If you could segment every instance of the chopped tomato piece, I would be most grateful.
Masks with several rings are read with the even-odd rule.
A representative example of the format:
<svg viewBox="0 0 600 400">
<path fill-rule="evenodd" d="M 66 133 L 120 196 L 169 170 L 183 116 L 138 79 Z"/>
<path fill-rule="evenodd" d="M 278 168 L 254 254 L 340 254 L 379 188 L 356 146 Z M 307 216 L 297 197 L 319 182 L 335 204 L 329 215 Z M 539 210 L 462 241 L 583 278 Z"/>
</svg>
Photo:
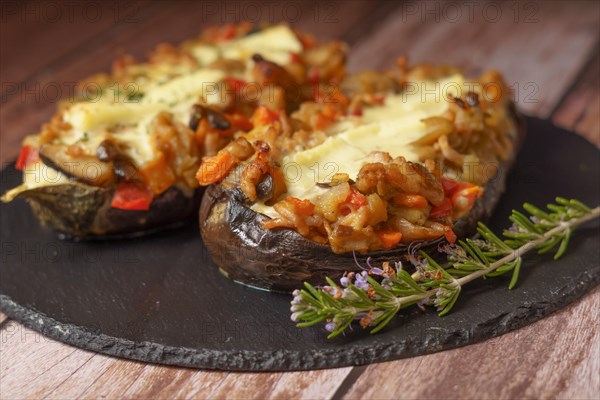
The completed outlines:
<svg viewBox="0 0 600 400">
<path fill-rule="evenodd" d="M 477 186 L 471 185 L 463 188 L 459 187 L 452 196 L 451 200 L 454 210 L 454 217 L 458 218 L 468 212 L 472 207 L 476 199 L 480 197 L 483 193 L 483 189 Z"/>
<path fill-rule="evenodd" d="M 358 208 L 359 208 L 368 204 L 368 202 L 365 196 L 356 189 L 352 187 L 351 189 L 350 187 L 350 193 L 347 198 L 346 201 L 347 202 Z"/>
<path fill-rule="evenodd" d="M 402 234 L 401 232 L 389 231 L 380 231 L 376 233 L 379 237 L 382 243 L 383 247 L 387 249 L 395 246 L 399 243 L 402 238 Z"/>
<path fill-rule="evenodd" d="M 451 195 L 458 186 L 459 184 L 458 182 L 452 179 L 442 176 L 441 181 L 445 194 L 450 195 Z"/>
<path fill-rule="evenodd" d="M 200 184 L 200 185 L 205 186 L 221 181 L 227 174 L 237 163 L 237 161 L 233 155 L 227 151 L 221 150 L 214 156 L 208 157 L 204 157 L 197 173 L 196 178 Z"/>
<path fill-rule="evenodd" d="M 457 238 L 456 234 L 453 231 L 451 227 L 447 227 L 449 228 L 445 231 L 445 237 L 446 239 L 449 243 L 453 244 L 456 242 Z"/>
<path fill-rule="evenodd" d="M 413 207 L 418 208 L 424 208 L 428 206 L 428 201 L 424 196 L 412 194 L 401 193 L 394 195 L 393 200 L 394 203 L 401 206 L 411 208 Z"/>
<path fill-rule="evenodd" d="M 229 121 L 233 130 L 234 131 L 241 130 L 247 132 L 253 129 L 253 125 L 249 118 L 241 114 L 235 114 L 231 115 L 226 115 L 226 117 Z"/>
<path fill-rule="evenodd" d="M 287 197 L 286 200 L 287 201 L 294 205 L 294 208 L 297 213 L 303 216 L 310 216 L 314 214 L 315 206 L 311 201 L 307 199 L 303 200 L 293 197 Z"/>
<path fill-rule="evenodd" d="M 112 198 L 111 207 L 126 210 L 148 210 L 153 199 L 153 193 L 146 187 L 135 183 L 123 182 L 117 185 L 117 188 Z"/>
<path fill-rule="evenodd" d="M 451 215 L 453 207 L 452 202 L 449 198 L 445 197 L 441 205 L 432 208 L 430 213 L 430 217 L 435 218 L 444 218 L 450 215 Z"/>
<path fill-rule="evenodd" d="M 378 95 L 374 95 L 374 103 L 378 105 L 381 105 L 385 103 L 386 95 L 384 94 L 380 94 Z"/>
<path fill-rule="evenodd" d="M 24 145 L 21 151 L 15 166 L 17 170 L 22 170 L 26 168 L 30 164 L 36 162 L 40 160 L 39 155 L 38 149 L 27 145 Z"/>
<path fill-rule="evenodd" d="M 218 39 L 221 40 L 227 41 L 232 39 L 236 36 L 236 32 L 235 27 L 233 24 L 228 24 L 223 27 L 223 31 Z"/>
<path fill-rule="evenodd" d="M 290 59 L 292 63 L 301 63 L 301 59 L 299 55 L 299 54 L 290 51 Z"/>
<path fill-rule="evenodd" d="M 308 75 L 308 79 L 309 81 L 312 85 L 316 85 L 319 83 L 320 79 L 320 70 L 316 67 L 312 67 L 309 71 Z"/>
<path fill-rule="evenodd" d="M 334 120 L 328 117 L 321 113 L 320 113 L 315 116 L 316 117 L 315 124 L 315 128 L 322 130 L 326 128 L 331 125 L 334 121 Z"/>
<path fill-rule="evenodd" d="M 328 118 L 333 119 L 339 114 L 339 109 L 338 109 L 331 104 L 327 103 L 329 104 L 325 104 L 321 112 L 324 116 Z"/>
<path fill-rule="evenodd" d="M 227 84 L 229 88 L 234 90 L 237 94 L 238 93 L 246 86 L 247 82 L 243 80 L 232 77 L 228 77 L 223 80 L 227 83 Z"/>
<path fill-rule="evenodd" d="M 314 36 L 308 34 L 297 32 L 296 31 L 296 35 L 300 41 L 304 49 L 308 49 L 314 47 L 316 44 L 316 40 Z"/>
<path fill-rule="evenodd" d="M 356 108 L 351 111 L 351 115 L 356 116 L 362 116 L 363 114 L 363 110 L 360 108 Z"/>
<path fill-rule="evenodd" d="M 455 203 L 459 200 L 460 197 L 465 197 L 471 199 L 475 199 L 479 197 L 483 192 L 483 191 L 480 187 L 471 185 L 471 186 L 463 188 L 460 188 L 456 191 L 455 192 L 452 197 L 452 202 Z"/>
<path fill-rule="evenodd" d="M 251 122 L 252 122 L 254 126 L 264 125 L 268 125 L 279 119 L 279 113 L 263 105 L 257 107 L 253 114 L 251 118 Z"/>
<path fill-rule="evenodd" d="M 344 202 L 340 204 L 340 210 L 342 215 L 349 215 L 353 208 L 357 209 L 368 204 L 366 197 L 356 189 L 354 187 L 350 187 L 350 192 Z"/>
</svg>

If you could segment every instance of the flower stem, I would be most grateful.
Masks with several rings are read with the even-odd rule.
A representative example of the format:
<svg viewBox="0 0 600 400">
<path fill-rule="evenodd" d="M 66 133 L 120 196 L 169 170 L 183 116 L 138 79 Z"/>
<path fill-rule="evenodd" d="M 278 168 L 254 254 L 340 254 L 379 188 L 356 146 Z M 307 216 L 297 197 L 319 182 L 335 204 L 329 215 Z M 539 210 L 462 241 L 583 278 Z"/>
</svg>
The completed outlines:
<svg viewBox="0 0 600 400">
<path fill-rule="evenodd" d="M 596 207 L 590 213 L 578 218 L 573 219 L 565 222 L 561 222 L 558 226 L 548 231 L 536 239 L 512 251 L 506 256 L 491 264 L 487 268 L 477 271 L 456 280 L 461 286 L 467 283 L 477 279 L 495 270 L 501 266 L 516 259 L 545 241 L 554 234 L 566 231 L 568 229 L 594 219 L 600 216 L 600 206 Z"/>
</svg>

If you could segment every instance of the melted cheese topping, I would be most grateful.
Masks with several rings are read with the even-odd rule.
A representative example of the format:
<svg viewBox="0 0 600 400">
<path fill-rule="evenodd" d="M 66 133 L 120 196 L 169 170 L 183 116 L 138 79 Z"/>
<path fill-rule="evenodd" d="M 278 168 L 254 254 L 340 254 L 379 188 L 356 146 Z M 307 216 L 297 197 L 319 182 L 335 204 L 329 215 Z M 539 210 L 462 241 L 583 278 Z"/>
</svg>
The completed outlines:
<svg viewBox="0 0 600 400">
<path fill-rule="evenodd" d="M 372 153 L 376 151 L 388 152 L 392 157 L 404 156 L 408 161 L 418 161 L 417 150 L 410 144 L 425 135 L 425 124 L 421 121 L 426 118 L 443 114 L 448 108 L 448 94 L 459 98 L 466 90 L 464 76 L 455 75 L 444 80 L 437 82 L 426 81 L 418 82 L 412 90 L 399 94 L 387 95 L 384 105 L 363 109 L 363 116 L 359 118 L 352 117 L 340 122 L 333 131 L 341 132 L 330 137 L 318 146 L 284 157 L 282 168 L 286 181 L 289 196 L 313 201 L 324 191 L 315 184 L 321 182 L 329 182 L 335 173 L 347 173 L 351 179 L 355 179 L 363 165 L 375 161 Z M 257 202 L 251 208 L 256 211 L 274 217 L 279 216 L 275 210 L 261 202 Z"/>
<path fill-rule="evenodd" d="M 152 120 L 159 112 L 167 111 L 173 114 L 175 120 L 187 125 L 192 107 L 202 97 L 209 102 L 222 101 L 217 94 L 217 84 L 227 76 L 222 70 L 207 67 L 213 62 L 219 59 L 235 59 L 252 63 L 251 58 L 254 53 L 260 53 L 266 58 L 281 64 L 290 63 L 290 52 L 302 52 L 302 44 L 293 32 L 286 25 L 278 25 L 235 40 L 219 43 L 215 45 L 199 44 L 188 49 L 201 67 L 194 70 L 188 66 L 162 64 L 139 66 L 141 77 L 134 82 L 137 89 L 135 93 L 144 95 L 138 102 L 117 96 L 110 89 L 95 102 L 83 102 L 72 105 L 64 114 L 64 120 L 72 125 L 72 130 L 61 134 L 60 140 L 68 145 L 79 142 L 88 150 L 90 154 L 94 154 L 98 144 L 109 135 L 116 141 L 125 145 L 124 149 L 139 167 L 153 159 L 155 155 L 148 139 L 148 128 Z"/>
<path fill-rule="evenodd" d="M 260 53 L 263 57 L 280 65 L 284 65 L 290 62 L 291 53 L 300 53 L 303 49 L 302 43 L 298 39 L 294 33 L 286 25 L 279 25 L 255 34 L 249 35 L 232 42 L 221 42 L 220 47 L 224 58 L 242 60 L 248 60 L 256 53 Z"/>
<path fill-rule="evenodd" d="M 1 200 L 5 202 L 11 201 L 21 193 L 25 191 L 34 189 L 40 187 L 64 184 L 71 182 L 65 174 L 50 167 L 38 161 L 30 164 L 23 170 L 23 183 L 20 185 L 8 191 L 2 196 Z"/>
</svg>

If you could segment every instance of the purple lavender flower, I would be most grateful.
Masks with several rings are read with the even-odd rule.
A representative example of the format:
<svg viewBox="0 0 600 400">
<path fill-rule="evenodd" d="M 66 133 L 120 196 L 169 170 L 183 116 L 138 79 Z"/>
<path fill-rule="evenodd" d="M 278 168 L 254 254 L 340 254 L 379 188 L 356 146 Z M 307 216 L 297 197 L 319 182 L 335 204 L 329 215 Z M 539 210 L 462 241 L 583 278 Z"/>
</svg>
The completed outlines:
<svg viewBox="0 0 600 400">
<path fill-rule="evenodd" d="M 299 320 L 298 316 L 299 318 L 300 313 L 296 312 L 295 312 L 291 314 L 291 320 L 294 322 L 298 322 Z"/>
<path fill-rule="evenodd" d="M 305 305 L 293 304 L 290 309 L 291 312 L 299 312 L 305 309 Z"/>
<path fill-rule="evenodd" d="M 364 271 L 360 273 L 362 274 L 357 274 L 356 276 L 354 285 L 358 288 L 363 290 L 367 292 L 370 287 L 370 285 L 367 281 L 368 273 Z"/>
<path fill-rule="evenodd" d="M 396 270 L 397 273 L 402 270 L 403 270 L 403 265 L 401 261 L 397 261 L 399 262 L 395 262 L 395 266 Z"/>
<path fill-rule="evenodd" d="M 300 295 L 296 295 L 293 299 L 291 303 L 293 305 L 298 305 L 302 304 L 302 296 Z"/>
<path fill-rule="evenodd" d="M 513 233 L 518 233 L 520 232 L 519 228 L 517 224 L 513 223 L 509 229 L 506 231 Z"/>
<path fill-rule="evenodd" d="M 376 267 L 372 267 L 369 272 L 374 275 L 379 275 L 379 276 L 383 275 L 384 271 L 380 268 Z"/>
<path fill-rule="evenodd" d="M 339 287 L 331 287 L 331 290 L 330 288 L 329 292 L 334 298 L 339 295 L 340 296 L 342 295 L 341 290 Z"/>
<path fill-rule="evenodd" d="M 329 332 L 333 332 L 336 328 L 336 324 L 333 322 L 328 322 L 327 324 L 326 322 L 325 329 Z"/>
<path fill-rule="evenodd" d="M 349 278 L 346 276 L 344 276 L 340 278 L 340 284 L 344 287 L 348 287 L 350 284 L 351 283 Z"/>
<path fill-rule="evenodd" d="M 354 317 L 355 320 L 359 320 L 367 316 L 368 314 L 364 312 L 359 312 L 361 313 L 357 313 Z"/>
</svg>

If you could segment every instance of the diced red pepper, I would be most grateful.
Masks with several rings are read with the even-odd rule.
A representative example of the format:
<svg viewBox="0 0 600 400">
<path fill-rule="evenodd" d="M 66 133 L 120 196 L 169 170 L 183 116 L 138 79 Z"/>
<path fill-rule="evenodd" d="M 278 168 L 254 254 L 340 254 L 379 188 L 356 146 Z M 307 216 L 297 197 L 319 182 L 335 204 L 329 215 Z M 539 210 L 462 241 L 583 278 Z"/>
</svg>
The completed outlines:
<svg viewBox="0 0 600 400">
<path fill-rule="evenodd" d="M 227 174 L 238 162 L 232 154 L 225 150 L 221 150 L 214 156 L 203 158 L 202 162 L 198 171 L 197 170 L 196 178 L 201 186 L 206 186 L 222 180 Z"/>
<path fill-rule="evenodd" d="M 452 202 L 449 198 L 445 197 L 441 205 L 432 208 L 430 213 L 430 217 L 435 218 L 444 218 L 450 215 L 451 215 L 453 207 Z"/>
<path fill-rule="evenodd" d="M 457 238 L 456 234 L 453 231 L 451 227 L 447 227 L 449 228 L 445 231 L 445 237 L 446 239 L 449 243 L 453 244 L 456 242 Z"/>
<path fill-rule="evenodd" d="M 351 189 L 350 187 L 350 193 L 347 198 L 346 201 L 353 205 L 354 207 L 359 208 L 368 204 L 368 202 L 365 196 L 356 189 L 352 187 Z"/>
<path fill-rule="evenodd" d="M 301 59 L 299 55 L 300 54 L 298 54 L 294 52 L 290 52 L 290 59 L 292 63 L 301 63 Z"/>
<path fill-rule="evenodd" d="M 384 94 L 380 94 L 378 95 L 374 95 L 373 99 L 374 99 L 375 104 L 381 105 L 385 103 L 386 95 Z"/>
<path fill-rule="evenodd" d="M 395 246 L 400 242 L 402 238 L 402 234 L 401 232 L 389 231 L 378 231 L 377 234 L 381 241 L 384 248 L 388 249 L 393 247 Z"/>
<path fill-rule="evenodd" d="M 451 196 L 455 189 L 458 187 L 459 183 L 456 181 L 452 179 L 442 176 L 441 181 L 445 194 Z"/>
<path fill-rule="evenodd" d="M 428 206 L 428 200 L 423 196 L 419 195 L 402 193 L 399 193 L 393 196 L 393 202 L 398 205 L 405 207 L 412 208 L 424 208 Z"/>
<path fill-rule="evenodd" d="M 279 113 L 270 109 L 266 106 L 262 105 L 257 107 L 254 112 L 251 118 L 251 122 L 252 122 L 254 126 L 267 125 L 271 124 L 275 121 L 279 119 Z"/>
<path fill-rule="evenodd" d="M 351 115 L 356 116 L 362 116 L 363 114 L 363 110 L 360 108 L 356 108 L 351 111 Z"/>
<path fill-rule="evenodd" d="M 26 168 L 30 164 L 36 162 L 40 160 L 39 155 L 38 149 L 25 144 L 21 150 L 20 154 L 16 163 L 15 168 L 18 170 L 22 170 Z"/>
<path fill-rule="evenodd" d="M 229 121 L 231 125 L 233 131 L 241 130 L 247 132 L 253 129 L 253 125 L 249 118 L 244 115 L 240 114 L 233 114 L 231 115 L 226 115 L 226 117 Z"/>
<path fill-rule="evenodd" d="M 455 191 L 452 196 L 451 200 L 453 207 L 455 210 L 455 218 L 458 212 L 459 216 L 469 211 L 472 207 L 476 200 L 483 194 L 483 190 L 478 186 L 468 184 L 468 186 L 463 187 L 459 186 Z"/>
<path fill-rule="evenodd" d="M 223 27 L 223 30 L 219 38 L 219 40 L 223 40 L 225 41 L 233 39 L 236 35 L 236 33 L 235 26 L 232 24 L 228 24 Z"/>
<path fill-rule="evenodd" d="M 350 192 L 344 202 L 340 204 L 340 209 L 343 216 L 348 215 L 352 210 L 352 208 L 357 209 L 368 204 L 366 197 L 356 189 L 354 187 L 350 187 Z"/>
<path fill-rule="evenodd" d="M 316 85 L 319 83 L 320 79 L 320 71 L 318 68 L 314 67 L 312 68 L 311 68 L 308 74 L 308 77 L 309 81 L 312 85 Z"/>
<path fill-rule="evenodd" d="M 294 209 L 295 209 L 297 213 L 303 216 L 310 216 L 314 214 L 315 206 L 310 200 L 303 200 L 293 197 L 287 197 L 286 200 L 294 205 Z"/>
<path fill-rule="evenodd" d="M 247 82 L 241 79 L 239 79 L 232 77 L 228 77 L 223 80 L 227 83 L 227 84 L 229 88 L 233 89 L 236 93 L 239 93 L 247 84 Z"/>
<path fill-rule="evenodd" d="M 145 211 L 149 209 L 153 199 L 153 194 L 149 189 L 139 184 L 127 182 L 121 182 L 117 187 L 112 199 L 111 206 L 114 208 L 126 210 L 140 210 Z"/>
<path fill-rule="evenodd" d="M 308 49 L 313 48 L 316 44 L 316 39 L 311 35 L 298 32 L 296 32 L 296 35 L 300 41 L 304 49 Z"/>
</svg>

